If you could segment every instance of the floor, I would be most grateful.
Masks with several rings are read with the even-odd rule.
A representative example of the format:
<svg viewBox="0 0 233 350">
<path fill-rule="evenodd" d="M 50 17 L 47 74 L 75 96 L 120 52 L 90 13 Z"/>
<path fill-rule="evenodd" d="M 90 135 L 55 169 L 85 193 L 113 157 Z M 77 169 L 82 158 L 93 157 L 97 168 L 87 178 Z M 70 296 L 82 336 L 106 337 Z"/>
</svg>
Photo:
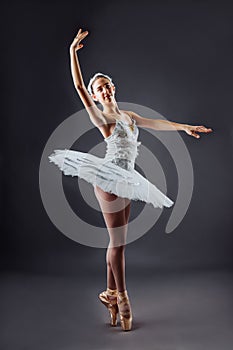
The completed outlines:
<svg viewBox="0 0 233 350">
<path fill-rule="evenodd" d="M 233 350 L 233 286 L 232 271 L 198 271 L 190 273 L 157 273 L 153 274 L 146 272 L 128 278 L 127 287 L 131 302 L 134 317 L 133 328 L 130 332 L 122 332 L 120 325 L 112 328 L 109 324 L 109 316 L 107 310 L 99 301 L 97 296 L 103 289 L 98 280 L 98 273 L 91 275 L 86 282 L 83 276 L 62 276 L 36 275 L 25 273 L 6 272 L 1 275 L 1 288 L 0 295 L 2 303 L 0 315 L 1 319 L 1 336 L 0 349 L 9 350 L 83 350 L 87 349 L 100 350 L 138 350 Z"/>
</svg>

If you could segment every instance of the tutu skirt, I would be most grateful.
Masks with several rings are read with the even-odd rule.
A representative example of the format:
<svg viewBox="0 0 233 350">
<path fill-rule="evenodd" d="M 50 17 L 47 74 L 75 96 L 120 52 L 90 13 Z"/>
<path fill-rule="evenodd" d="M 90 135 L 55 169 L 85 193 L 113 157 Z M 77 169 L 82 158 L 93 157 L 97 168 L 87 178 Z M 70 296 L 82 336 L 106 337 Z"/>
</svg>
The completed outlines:
<svg viewBox="0 0 233 350">
<path fill-rule="evenodd" d="M 55 163 L 65 175 L 76 176 L 80 177 L 94 186 L 99 186 L 103 191 L 117 195 L 119 197 L 126 198 L 137 201 L 138 200 L 151 204 L 156 208 L 170 207 L 175 203 L 164 194 L 153 184 L 144 177 L 131 166 L 126 169 L 124 165 L 124 159 L 119 160 L 118 164 L 113 160 L 101 158 L 91 154 L 78 151 L 70 150 L 64 149 L 66 150 L 56 150 L 49 157 L 50 162 Z"/>
</svg>

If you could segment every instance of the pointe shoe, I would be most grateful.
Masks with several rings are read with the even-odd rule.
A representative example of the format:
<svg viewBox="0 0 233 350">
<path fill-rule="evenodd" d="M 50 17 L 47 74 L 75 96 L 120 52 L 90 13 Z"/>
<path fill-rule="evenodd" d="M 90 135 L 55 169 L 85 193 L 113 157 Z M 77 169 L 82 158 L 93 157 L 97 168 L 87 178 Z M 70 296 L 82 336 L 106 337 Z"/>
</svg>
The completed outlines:
<svg viewBox="0 0 233 350">
<path fill-rule="evenodd" d="M 126 290 L 122 292 L 118 292 L 117 300 L 118 308 L 120 316 L 121 326 L 124 331 L 128 331 L 131 330 L 132 326 L 132 314 L 131 307 L 128 296 L 127 291 L 128 290 Z"/>
<path fill-rule="evenodd" d="M 99 296 L 98 296 L 101 302 L 106 306 L 109 311 L 110 315 L 110 322 L 111 326 L 116 326 L 117 324 L 118 305 L 117 304 L 117 290 L 112 290 L 108 288 L 107 289 L 107 290 L 99 294 Z"/>
</svg>

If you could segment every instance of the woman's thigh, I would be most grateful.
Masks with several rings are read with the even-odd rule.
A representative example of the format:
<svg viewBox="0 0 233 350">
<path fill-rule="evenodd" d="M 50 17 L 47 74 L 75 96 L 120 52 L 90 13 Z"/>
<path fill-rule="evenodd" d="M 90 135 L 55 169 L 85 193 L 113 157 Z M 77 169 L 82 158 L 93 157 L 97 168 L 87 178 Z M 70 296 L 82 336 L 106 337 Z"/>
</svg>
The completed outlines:
<svg viewBox="0 0 233 350">
<path fill-rule="evenodd" d="M 110 237 L 110 242 L 111 246 L 117 246 L 122 245 L 126 243 L 127 227 L 127 219 L 129 215 L 130 205 L 130 200 L 127 200 L 124 198 L 119 197 L 114 194 L 109 193 L 105 192 L 97 186 L 95 188 L 95 194 L 100 205 L 103 215 Z"/>
<path fill-rule="evenodd" d="M 102 212 L 111 218 L 114 219 L 116 218 L 116 214 L 122 221 L 122 224 L 126 224 L 128 220 L 125 219 L 129 216 L 130 204 L 130 200 L 126 198 L 122 198 L 112 193 L 104 192 L 101 188 L 96 185 L 94 188 L 94 191 L 97 199 L 100 205 Z"/>
</svg>

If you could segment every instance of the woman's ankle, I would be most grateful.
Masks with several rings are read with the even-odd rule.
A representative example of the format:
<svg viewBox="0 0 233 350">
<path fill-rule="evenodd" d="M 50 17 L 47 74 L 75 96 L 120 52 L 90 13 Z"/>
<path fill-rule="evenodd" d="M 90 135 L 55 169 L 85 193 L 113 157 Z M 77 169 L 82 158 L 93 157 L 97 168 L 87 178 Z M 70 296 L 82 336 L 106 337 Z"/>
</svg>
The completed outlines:
<svg viewBox="0 0 233 350">
<path fill-rule="evenodd" d="M 107 287 L 107 291 L 106 289 L 108 295 L 113 296 L 117 296 L 118 292 L 117 294 L 117 289 L 111 289 Z"/>
<path fill-rule="evenodd" d="M 128 298 L 128 293 L 126 289 L 122 291 L 118 291 L 118 296 L 120 299 L 123 298 Z"/>
<path fill-rule="evenodd" d="M 120 290 L 119 289 L 118 294 L 123 295 L 123 294 L 127 294 L 127 289 L 123 289 L 125 290 Z"/>
</svg>

